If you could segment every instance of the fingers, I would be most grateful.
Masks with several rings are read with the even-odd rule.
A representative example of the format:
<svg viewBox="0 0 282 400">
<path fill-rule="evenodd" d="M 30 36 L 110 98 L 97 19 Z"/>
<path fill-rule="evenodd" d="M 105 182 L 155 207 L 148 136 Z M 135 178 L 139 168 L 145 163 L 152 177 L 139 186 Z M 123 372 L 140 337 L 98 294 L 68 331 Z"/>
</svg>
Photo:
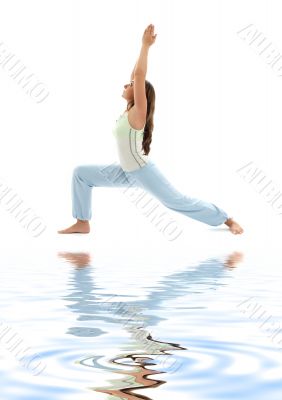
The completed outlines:
<svg viewBox="0 0 282 400">
<path fill-rule="evenodd" d="M 153 24 L 149 24 L 145 30 L 144 34 L 147 36 L 147 35 L 151 36 L 151 40 L 155 41 L 155 40 L 157 36 L 157 34 L 154 34 L 154 26 Z"/>
<path fill-rule="evenodd" d="M 147 26 L 146 30 L 149 31 L 153 31 L 154 30 L 154 26 L 155 25 L 151 24 Z"/>
<path fill-rule="evenodd" d="M 154 38 L 155 39 L 157 35 L 158 34 L 154 34 L 154 26 L 155 25 L 151 24 L 145 29 L 145 33 L 147 33 L 153 36 Z"/>
</svg>

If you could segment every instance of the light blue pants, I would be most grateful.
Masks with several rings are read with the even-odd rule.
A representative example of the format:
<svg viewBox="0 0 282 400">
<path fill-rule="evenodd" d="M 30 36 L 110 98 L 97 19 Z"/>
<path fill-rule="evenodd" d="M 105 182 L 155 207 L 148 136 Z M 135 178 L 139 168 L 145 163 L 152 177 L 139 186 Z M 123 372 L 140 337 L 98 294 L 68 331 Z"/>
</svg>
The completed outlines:
<svg viewBox="0 0 282 400">
<path fill-rule="evenodd" d="M 214 226 L 224 223 L 229 217 L 225 211 L 213 204 L 199 199 L 187 196 L 176 189 L 166 178 L 158 168 L 153 161 L 149 160 L 147 164 L 139 169 L 128 172 L 123 170 L 120 165 L 116 163 L 110 164 L 90 164 L 80 165 L 74 168 L 72 179 L 72 214 L 74 218 L 82 220 L 90 220 L 92 217 L 92 187 L 139 187 L 150 193 L 169 209 L 183 214 L 186 216 L 207 224 Z"/>
</svg>

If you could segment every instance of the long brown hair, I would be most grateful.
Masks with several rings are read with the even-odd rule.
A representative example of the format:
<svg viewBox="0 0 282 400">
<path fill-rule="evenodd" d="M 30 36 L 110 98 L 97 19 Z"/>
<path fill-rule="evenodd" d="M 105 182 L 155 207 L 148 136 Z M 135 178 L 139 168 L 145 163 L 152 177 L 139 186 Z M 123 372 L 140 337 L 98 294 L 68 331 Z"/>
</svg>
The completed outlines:
<svg viewBox="0 0 282 400">
<path fill-rule="evenodd" d="M 150 151 L 150 147 L 152 140 L 152 134 L 154 127 L 154 122 L 153 120 L 155 108 L 155 91 L 153 86 L 149 81 L 145 80 L 145 87 L 147 102 L 146 124 L 144 128 L 142 147 L 143 152 L 144 151 L 143 155 L 148 155 Z M 127 104 L 127 111 L 129 111 L 134 105 L 134 99 Z"/>
</svg>

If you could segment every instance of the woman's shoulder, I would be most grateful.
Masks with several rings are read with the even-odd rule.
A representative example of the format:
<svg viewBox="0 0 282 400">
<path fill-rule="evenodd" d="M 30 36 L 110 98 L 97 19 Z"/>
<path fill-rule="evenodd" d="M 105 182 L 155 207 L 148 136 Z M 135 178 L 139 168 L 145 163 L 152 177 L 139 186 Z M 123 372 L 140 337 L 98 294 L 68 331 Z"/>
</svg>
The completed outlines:
<svg viewBox="0 0 282 400">
<path fill-rule="evenodd" d="M 125 111 L 123 115 L 128 114 L 128 120 L 131 127 L 136 130 L 143 130 L 146 124 L 146 120 L 143 119 L 145 118 L 140 118 L 140 117 L 136 112 L 133 106 L 130 109 Z"/>
</svg>

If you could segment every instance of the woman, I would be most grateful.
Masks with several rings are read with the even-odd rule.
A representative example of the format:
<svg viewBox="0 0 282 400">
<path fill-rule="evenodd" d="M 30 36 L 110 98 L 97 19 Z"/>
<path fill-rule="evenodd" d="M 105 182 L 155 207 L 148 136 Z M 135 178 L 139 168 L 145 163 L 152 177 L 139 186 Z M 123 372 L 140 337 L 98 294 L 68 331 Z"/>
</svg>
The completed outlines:
<svg viewBox="0 0 282 400">
<path fill-rule="evenodd" d="M 153 162 L 148 158 L 154 125 L 153 120 L 155 105 L 155 92 L 151 83 L 146 80 L 148 50 L 155 41 L 158 34 L 154 34 L 154 25 L 150 24 L 145 30 L 142 39 L 142 45 L 140 54 L 132 73 L 130 84 L 123 85 L 125 89 L 122 96 L 127 100 L 127 108 L 123 115 L 116 121 L 116 125 L 113 131 L 117 143 L 120 165 L 81 165 L 76 167 L 73 172 L 72 185 L 72 216 L 77 219 L 76 223 L 66 229 L 58 231 L 58 233 L 90 233 L 89 221 L 92 216 L 91 203 L 92 187 L 116 186 L 114 187 L 131 186 L 141 187 L 152 194 L 168 208 L 209 225 L 216 226 L 225 223 L 233 234 L 239 234 L 243 233 L 242 227 L 217 206 L 211 203 L 187 196 L 178 191 L 165 177 Z"/>
</svg>

